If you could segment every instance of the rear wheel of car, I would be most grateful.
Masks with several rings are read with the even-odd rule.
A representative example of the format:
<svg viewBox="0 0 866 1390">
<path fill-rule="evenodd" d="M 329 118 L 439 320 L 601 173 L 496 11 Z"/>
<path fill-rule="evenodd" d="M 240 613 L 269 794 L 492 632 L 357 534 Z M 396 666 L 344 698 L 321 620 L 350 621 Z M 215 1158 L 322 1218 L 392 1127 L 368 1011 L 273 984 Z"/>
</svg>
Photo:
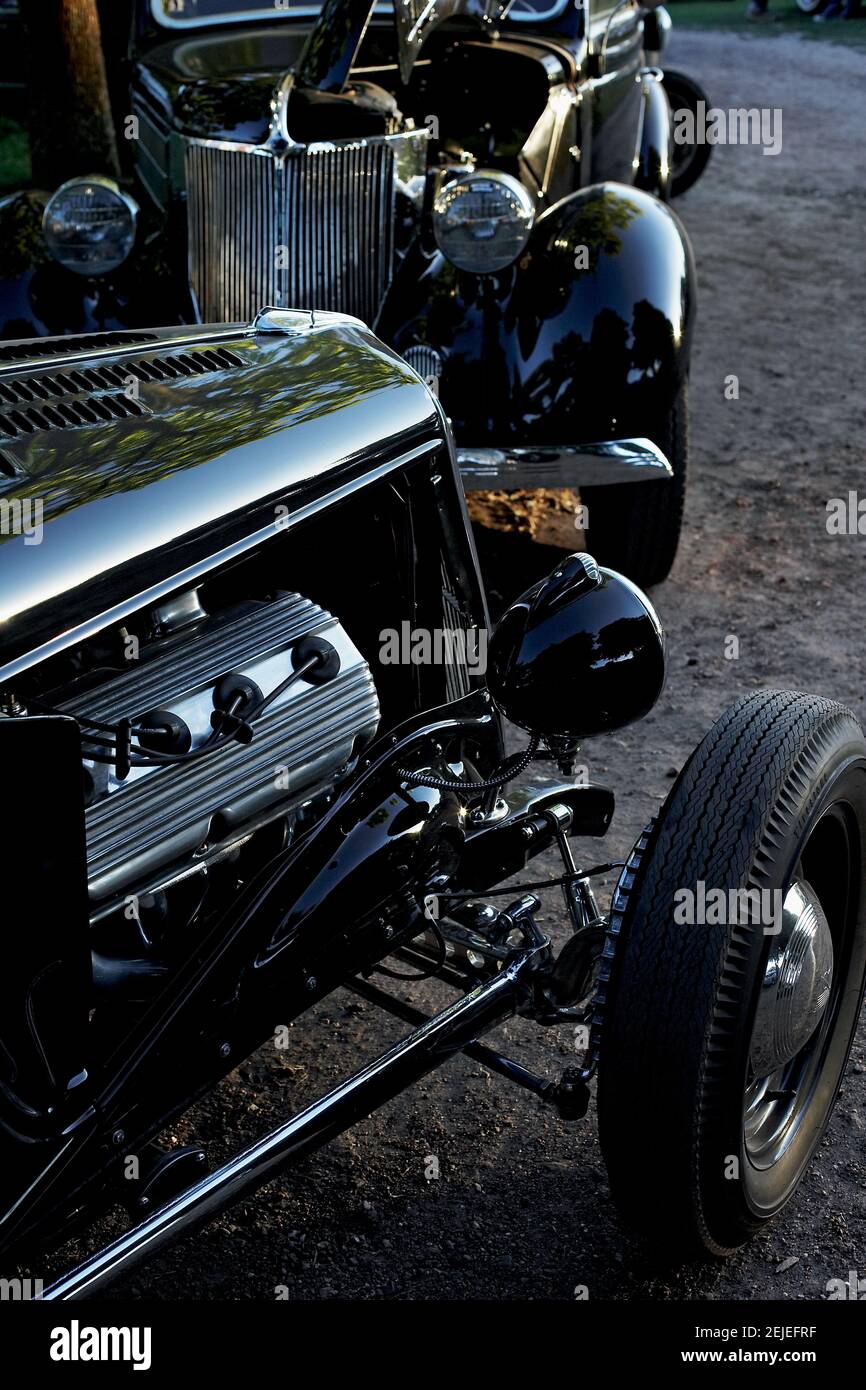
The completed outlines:
<svg viewBox="0 0 866 1390">
<path fill-rule="evenodd" d="M 677 553 L 682 524 L 688 465 L 688 388 L 684 381 L 669 410 L 657 424 L 646 429 L 647 436 L 663 450 L 673 468 L 673 477 L 659 482 L 644 482 L 581 490 L 581 501 L 587 510 L 586 546 L 599 563 L 626 575 L 636 583 L 645 587 L 661 582 L 669 573 Z"/>
<path fill-rule="evenodd" d="M 705 140 L 679 144 L 672 134 L 671 145 L 670 197 L 677 197 L 689 189 L 703 173 L 709 161 L 712 148 Z M 699 115 L 710 105 L 702 88 L 686 75 L 678 71 L 664 69 L 663 84 L 668 97 L 676 129 L 676 112 L 688 111 L 693 114 L 696 132 Z"/>
<path fill-rule="evenodd" d="M 699 1249 L 722 1255 L 736 1248 L 788 1204 L 829 1121 L 857 1023 L 866 968 L 866 744 L 855 716 L 838 704 L 794 692 L 761 691 L 736 702 L 712 728 L 679 775 L 657 822 L 637 846 L 615 897 L 596 1005 L 599 1132 L 613 1194 L 625 1217 L 660 1247 L 680 1254 Z"/>
</svg>

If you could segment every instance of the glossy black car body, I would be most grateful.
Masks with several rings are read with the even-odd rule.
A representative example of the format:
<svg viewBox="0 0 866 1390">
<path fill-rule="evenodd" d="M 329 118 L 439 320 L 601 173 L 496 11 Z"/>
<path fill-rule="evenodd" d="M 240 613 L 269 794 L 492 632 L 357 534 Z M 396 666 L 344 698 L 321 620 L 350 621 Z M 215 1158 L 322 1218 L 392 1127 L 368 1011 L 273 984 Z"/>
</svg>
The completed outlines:
<svg viewBox="0 0 866 1390">
<path fill-rule="evenodd" d="M 437 389 L 455 434 L 466 487 L 595 485 L 666 478 L 667 422 L 686 381 L 695 307 L 694 269 L 686 236 L 668 205 L 671 151 L 670 112 L 660 69 L 647 65 L 663 45 L 666 26 L 630 1 L 597 0 L 587 9 L 560 1 L 516 0 L 503 19 L 494 0 L 401 7 L 396 19 L 387 7 L 346 0 L 274 14 L 272 6 L 209 3 L 185 12 L 158 0 L 139 0 L 130 66 L 130 113 L 120 134 L 133 166 L 132 190 L 141 207 L 137 245 L 117 272 L 88 279 L 52 262 L 40 240 L 41 194 L 9 200 L 0 211 L 6 257 L 1 298 L 3 336 L 107 330 L 163 323 L 249 319 L 264 304 L 345 311 L 366 321 Z M 514 178 L 528 193 L 534 224 L 521 255 L 498 271 L 480 274 L 458 269 L 440 250 L 430 217 L 437 191 L 469 170 Z M 600 446 L 613 439 L 625 444 L 615 454 Z"/>
<path fill-rule="evenodd" d="M 491 633 L 452 439 L 440 403 L 401 357 L 349 316 L 268 309 L 246 324 L 18 341 L 0 355 L 0 743 L 4 933 L 0 996 L 0 1260 L 42 1270 L 45 1250 L 110 1208 L 126 1209 L 128 1226 L 46 1289 L 49 1300 L 85 1298 L 293 1164 L 460 1051 L 573 1120 L 585 1115 L 598 1065 L 602 1149 L 621 1204 L 638 1227 L 718 1253 L 734 1248 L 789 1200 L 829 1117 L 854 1032 L 866 968 L 866 743 L 853 716 L 837 704 L 790 692 L 755 691 L 724 714 L 678 775 L 665 805 L 623 865 L 576 860 L 571 840 L 603 838 L 613 818 L 614 795 L 578 766 L 579 742 L 639 720 L 661 694 L 664 635 L 649 600 L 628 580 L 577 552 L 511 603 Z M 203 1150 L 159 1138 L 188 1107 L 260 1045 L 291 1047 L 289 1024 L 339 986 L 410 1024 L 402 1040 L 210 1173 Z M 538 1075 L 478 1039 L 513 1015 L 568 1029 L 579 1056 L 559 1077 Z M 682 893 L 748 894 L 747 847 L 780 903 L 772 934 L 723 912 L 689 930 L 670 909 Z M 432 1018 L 370 977 L 406 970 L 457 991 Z M 667 1154 L 664 1205 L 634 1138 L 634 1113 Z M 522 873 L 541 851 L 558 852 L 563 872 L 537 880 Z M 620 867 L 609 916 L 597 908 L 592 881 Z M 538 898 L 548 888 L 563 896 L 566 931 Z M 742 1178 L 720 1178 L 717 1155 L 741 1154 Z M 503 716 L 517 725 L 517 751 L 505 759 Z M 711 1024 L 731 1019 L 724 1048 Z M 706 1142 L 708 1112 L 722 1137 Z"/>
<path fill-rule="evenodd" d="M 386 657 L 385 633 L 486 633 L 486 612 L 450 436 L 436 401 L 405 363 L 353 319 L 269 311 L 252 325 L 16 343 L 0 366 L 0 393 L 20 403 L 5 421 L 17 434 L 0 455 L 0 590 L 3 596 L 0 684 L 4 869 L 27 883 L 27 921 L 8 922 L 0 1001 L 0 1244 L 8 1259 L 61 1236 L 74 1217 L 129 1198 L 136 1215 L 171 1196 L 183 1162 L 170 1153 L 146 1162 L 132 1189 L 123 1185 L 123 1162 L 268 1035 L 340 984 L 425 934 L 428 894 L 482 892 L 566 833 L 603 835 L 613 812 L 612 794 L 557 778 L 503 802 L 502 729 L 482 668 L 458 641 L 447 660 Z M 619 584 L 620 633 L 609 656 L 618 724 L 637 716 L 657 696 L 662 666 L 660 629 L 645 600 L 614 578 L 603 596 L 595 564 L 578 557 L 553 588 L 543 643 L 574 669 L 605 664 L 585 648 L 594 622 L 615 633 Z M 383 1094 L 392 1094 L 533 993 L 520 968 L 487 981 L 465 954 L 471 931 L 452 957 L 468 966 L 469 1011 L 449 1010 L 434 1047 L 423 1032 L 405 1056 L 351 1082 L 348 1101 L 324 1112 L 342 1128 Z M 529 899 L 507 929 L 526 933 L 531 975 L 557 982 L 550 950 L 528 920 Z M 575 752 L 557 709 L 543 731 L 563 767 Z M 542 704 L 549 671 L 518 677 Z M 324 1141 L 327 1125 L 302 1125 L 304 1146 Z M 220 696 L 226 686 L 255 693 L 250 704 Z M 636 657 L 625 675 L 623 632 Z"/>
</svg>

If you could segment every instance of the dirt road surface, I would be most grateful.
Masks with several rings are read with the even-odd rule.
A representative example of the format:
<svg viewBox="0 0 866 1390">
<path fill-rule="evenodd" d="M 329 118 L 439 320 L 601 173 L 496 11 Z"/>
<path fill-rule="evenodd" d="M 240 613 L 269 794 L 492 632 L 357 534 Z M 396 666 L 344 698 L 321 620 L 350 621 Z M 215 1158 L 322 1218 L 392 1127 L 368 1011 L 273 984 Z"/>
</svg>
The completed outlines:
<svg viewBox="0 0 866 1390">
<path fill-rule="evenodd" d="M 840 699 L 866 719 L 866 536 L 829 536 L 826 502 L 865 487 L 863 395 L 866 305 L 863 263 L 866 204 L 866 55 L 789 37 L 675 33 L 669 61 L 700 79 L 717 107 L 781 107 L 784 148 L 775 158 L 754 147 L 718 147 L 703 180 L 677 204 L 695 245 L 700 277 L 700 316 L 692 376 L 693 473 L 683 546 L 673 576 L 653 594 L 669 634 L 669 679 L 661 703 L 644 723 L 586 748 L 592 775 L 616 789 L 618 808 L 606 850 L 621 857 L 665 795 L 689 751 L 733 697 L 756 686 L 793 686 Z M 567 1126 L 533 1099 L 458 1059 L 296 1170 L 118 1287 L 117 1295 L 156 1299 L 290 1299 L 574 1298 L 576 1286 L 587 1286 L 590 1300 L 824 1298 L 827 1282 L 866 1268 L 866 1029 L 862 1026 L 831 1128 L 792 1208 L 771 1230 L 728 1261 L 666 1271 L 623 1229 L 609 1196 L 592 1118 Z M 326 1089 L 406 1031 L 342 992 L 292 1028 L 290 1050 L 262 1049 L 174 1132 L 203 1139 L 213 1164 Z M 568 1036 L 515 1022 L 493 1037 L 523 1063 L 555 1076 L 570 1059 Z M 428 1009 L 446 997 L 437 987 L 410 986 L 405 995 Z M 562 939 L 565 930 L 556 896 L 550 893 L 544 923 Z M 725 378 L 738 377 L 739 399 L 725 399 Z M 738 659 L 724 656 L 729 635 L 739 637 Z M 663 1164 L 664 1153 L 646 1151 L 646 1164 Z"/>
</svg>

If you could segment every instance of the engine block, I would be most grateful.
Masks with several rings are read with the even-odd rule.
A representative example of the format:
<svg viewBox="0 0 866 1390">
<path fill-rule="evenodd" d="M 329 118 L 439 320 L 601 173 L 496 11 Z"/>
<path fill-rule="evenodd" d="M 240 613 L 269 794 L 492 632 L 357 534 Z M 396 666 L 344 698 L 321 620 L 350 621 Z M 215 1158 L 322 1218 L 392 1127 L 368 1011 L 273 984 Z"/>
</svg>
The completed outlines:
<svg viewBox="0 0 866 1390">
<path fill-rule="evenodd" d="M 252 741 L 246 745 L 233 741 L 189 761 L 161 767 L 132 766 L 125 778 L 109 765 L 85 758 L 84 773 L 92 797 L 86 815 L 89 890 L 95 905 L 115 900 L 135 886 L 155 886 L 163 873 L 175 872 L 242 836 L 247 830 L 325 790 L 354 763 L 379 726 L 379 703 L 369 666 L 335 617 L 295 592 L 224 618 L 209 618 L 187 636 L 179 632 L 106 683 L 61 705 L 62 712 L 79 718 L 144 725 L 148 714 L 156 709 L 183 722 L 193 751 L 211 737 L 216 692 L 227 676 L 250 680 L 265 699 L 293 673 L 292 651 L 305 637 L 323 638 L 339 655 L 339 671 L 319 685 L 301 677 L 280 693 L 258 718 L 251 714 Z M 140 741 L 132 741 L 133 754 L 147 750 Z"/>
</svg>

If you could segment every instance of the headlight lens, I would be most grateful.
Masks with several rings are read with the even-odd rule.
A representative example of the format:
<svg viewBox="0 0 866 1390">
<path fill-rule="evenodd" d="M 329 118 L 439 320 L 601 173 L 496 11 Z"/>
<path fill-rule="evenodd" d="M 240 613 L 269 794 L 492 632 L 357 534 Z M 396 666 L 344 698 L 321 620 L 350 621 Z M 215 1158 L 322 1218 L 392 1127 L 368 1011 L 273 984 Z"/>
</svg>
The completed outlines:
<svg viewBox="0 0 866 1390">
<path fill-rule="evenodd" d="M 514 177 L 498 171 L 480 171 L 461 175 L 443 185 L 433 203 L 433 224 L 436 241 L 444 255 L 459 268 L 478 274 L 495 272 L 512 263 L 524 251 L 534 221 L 534 207 L 530 194 Z"/>
<path fill-rule="evenodd" d="M 138 209 L 136 203 L 108 178 L 95 176 L 88 179 L 73 179 L 62 185 L 47 202 L 43 218 L 43 230 L 46 242 L 52 254 L 65 268 L 85 276 L 99 276 L 111 272 L 126 260 L 134 244 Z"/>
</svg>

